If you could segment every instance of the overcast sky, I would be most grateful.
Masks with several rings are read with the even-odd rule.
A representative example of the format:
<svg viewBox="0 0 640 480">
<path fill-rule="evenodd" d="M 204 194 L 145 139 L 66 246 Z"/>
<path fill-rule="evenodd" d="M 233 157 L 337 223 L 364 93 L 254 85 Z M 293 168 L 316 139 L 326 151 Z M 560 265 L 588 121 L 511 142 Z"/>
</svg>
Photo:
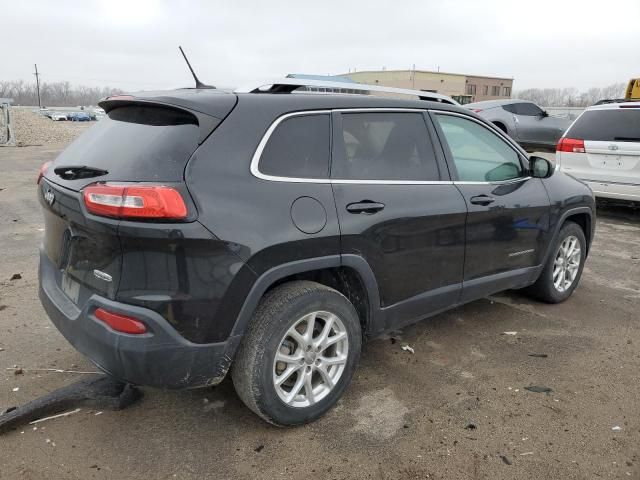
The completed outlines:
<svg viewBox="0 0 640 480">
<path fill-rule="evenodd" d="M 33 79 L 33 64 L 37 62 L 43 81 L 68 80 L 75 84 L 118 87 L 124 90 L 171 88 L 193 85 L 177 47 L 182 44 L 202 81 L 220 86 L 238 86 L 289 73 L 338 74 L 351 70 L 400 69 L 412 68 L 459 73 L 513 77 L 515 90 L 533 87 L 577 87 L 581 89 L 626 81 L 633 76 L 640 76 L 639 0 L 576 1 L 552 0 L 505 1 L 499 0 L 332 1 L 238 1 L 84 0 L 0 0 L 0 24 L 3 46 L 0 61 L 0 80 Z"/>
</svg>

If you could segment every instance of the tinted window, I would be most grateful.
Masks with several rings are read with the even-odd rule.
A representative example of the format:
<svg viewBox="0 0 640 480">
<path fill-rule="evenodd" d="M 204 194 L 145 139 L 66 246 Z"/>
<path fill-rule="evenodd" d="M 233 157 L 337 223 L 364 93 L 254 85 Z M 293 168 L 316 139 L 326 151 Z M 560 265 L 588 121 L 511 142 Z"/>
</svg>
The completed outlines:
<svg viewBox="0 0 640 480">
<path fill-rule="evenodd" d="M 330 147 L 330 116 L 326 115 L 316 115 L 294 116 L 286 119 L 277 126 L 270 137 L 260 157 L 259 169 L 262 174 L 298 178 L 328 178 Z"/>
<path fill-rule="evenodd" d="M 100 178 L 101 181 L 182 181 L 186 163 L 198 146 L 199 130 L 197 119 L 191 114 L 183 110 L 164 107 L 130 105 L 119 107 L 109 111 L 107 115 L 75 140 L 56 160 L 56 165 L 63 166 L 83 165 L 108 170 L 109 174 Z M 73 180 L 79 185 L 88 181 Z"/>
<path fill-rule="evenodd" d="M 389 180 L 439 180 L 439 173 L 434 152 L 425 123 L 423 115 L 419 113 L 347 113 L 342 115 L 342 133 L 336 140 L 336 157 L 333 162 L 332 177 L 338 179 Z"/>
<path fill-rule="evenodd" d="M 630 109 L 596 110 L 584 112 L 567 132 L 567 137 L 585 140 L 600 141 L 640 141 L 640 108 L 632 108 Z"/>
<path fill-rule="evenodd" d="M 515 103 L 514 106 L 516 110 L 515 114 L 526 116 L 537 116 L 541 114 L 542 110 L 536 105 L 532 103 Z"/>
<path fill-rule="evenodd" d="M 503 105 L 502 107 L 504 110 L 513 114 L 517 113 L 515 104 L 506 104 L 508 105 Z"/>
<path fill-rule="evenodd" d="M 436 115 L 437 120 L 441 127 L 455 164 L 460 181 L 504 181 L 522 176 L 523 171 L 517 152 L 502 139 L 487 128 L 473 121 L 456 116 L 446 115 Z"/>
</svg>

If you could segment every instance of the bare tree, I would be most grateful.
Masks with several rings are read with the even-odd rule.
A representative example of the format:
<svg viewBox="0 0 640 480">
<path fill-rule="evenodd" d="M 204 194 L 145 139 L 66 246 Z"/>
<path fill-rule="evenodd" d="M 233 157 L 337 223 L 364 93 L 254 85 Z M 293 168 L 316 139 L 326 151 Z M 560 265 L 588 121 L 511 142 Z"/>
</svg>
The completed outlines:
<svg viewBox="0 0 640 480">
<path fill-rule="evenodd" d="M 118 89 L 110 87 L 101 87 L 73 86 L 67 81 L 50 83 L 44 82 L 40 84 L 40 89 L 43 105 L 56 106 L 73 106 L 96 105 L 100 99 L 110 95 L 122 93 L 122 91 Z M 28 83 L 23 80 L 18 80 L 14 81 L 0 81 L 0 97 L 14 98 L 14 105 L 26 105 L 31 106 L 38 105 L 36 83 Z"/>
<path fill-rule="evenodd" d="M 584 107 L 592 105 L 601 100 L 622 98 L 624 94 L 625 83 L 617 83 L 602 88 L 598 87 L 591 88 L 582 92 L 573 87 L 565 88 L 550 88 L 540 89 L 534 88 L 519 91 L 515 93 L 515 98 L 519 98 L 524 100 L 528 100 L 543 106 L 556 107 Z"/>
</svg>

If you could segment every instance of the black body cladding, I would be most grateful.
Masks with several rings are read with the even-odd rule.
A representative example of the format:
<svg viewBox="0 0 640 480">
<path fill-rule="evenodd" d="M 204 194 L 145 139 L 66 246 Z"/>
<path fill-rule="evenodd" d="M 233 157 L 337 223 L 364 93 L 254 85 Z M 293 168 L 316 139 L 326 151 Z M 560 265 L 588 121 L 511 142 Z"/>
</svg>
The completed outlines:
<svg viewBox="0 0 640 480">
<path fill-rule="evenodd" d="M 45 216 L 46 233 L 41 260 L 41 299 L 65 336 L 103 369 L 132 382 L 179 387 L 218 383 L 224 376 L 254 310 L 264 292 L 287 279 L 323 279 L 350 299 L 360 314 L 364 335 L 375 335 L 500 290 L 528 286 L 537 279 L 555 234 L 568 216 L 576 218 L 591 242 L 595 220 L 593 197 L 587 186 L 557 171 L 547 179 L 530 178 L 526 153 L 489 123 L 465 109 L 440 103 L 353 95 L 239 94 L 197 90 L 158 92 L 108 99 L 101 104 L 110 116 L 71 145 L 53 164 L 38 187 Z M 198 365 L 198 375 L 182 381 L 157 370 L 167 365 L 127 368 L 108 355 L 92 356 L 91 338 L 96 332 L 91 307 L 106 301 L 124 311 L 147 312 L 154 325 L 164 322 L 162 340 L 176 345 L 171 364 L 204 358 L 213 363 L 209 378 Z M 89 214 L 82 200 L 82 189 L 98 181 L 170 185 L 179 191 L 188 207 L 188 218 L 179 222 L 114 219 Z M 510 168 L 521 169 L 517 177 L 486 181 L 459 181 L 464 167 L 470 176 L 483 165 L 460 157 L 455 128 L 440 123 L 435 112 L 475 122 L 512 150 L 519 167 L 500 165 L 490 175 L 507 175 Z M 127 340 L 133 352 L 126 362 L 148 362 L 148 351 L 161 348 L 152 332 L 147 339 Z M 54 167 L 75 165 L 107 170 L 102 176 L 66 179 L 55 173 Z M 79 285 L 74 309 L 58 306 L 68 278 Z M 263 139 L 268 131 L 274 138 L 287 132 L 287 120 L 273 124 L 284 116 L 303 131 L 289 130 L 296 138 L 265 145 Z M 407 168 L 388 171 L 394 178 L 378 178 L 386 172 L 381 162 L 401 158 Z M 272 155 L 277 161 L 261 168 L 256 152 Z M 74 329 L 63 322 L 75 311 Z M 45 200 L 48 191 L 56 198 L 52 204 Z M 100 345 L 118 345 L 111 337 Z M 278 158 L 290 164 L 279 170 Z M 108 283 L 93 271 L 109 275 Z M 186 354 L 191 348 L 208 354 Z M 366 162 L 375 152 L 377 164 Z M 288 145 L 296 145 L 294 155 L 287 151 Z M 305 165 L 296 171 L 295 158 Z"/>
</svg>

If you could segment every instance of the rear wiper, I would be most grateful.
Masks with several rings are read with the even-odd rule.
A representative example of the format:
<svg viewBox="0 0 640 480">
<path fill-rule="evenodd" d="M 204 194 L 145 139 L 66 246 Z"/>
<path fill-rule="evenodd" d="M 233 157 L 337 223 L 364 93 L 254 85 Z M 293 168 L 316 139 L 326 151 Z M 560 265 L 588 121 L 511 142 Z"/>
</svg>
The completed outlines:
<svg viewBox="0 0 640 480">
<path fill-rule="evenodd" d="M 614 137 L 614 140 L 619 141 L 640 141 L 640 137 Z"/>
<path fill-rule="evenodd" d="M 108 172 L 107 170 L 86 166 L 61 166 L 55 168 L 54 171 L 55 174 L 66 180 L 73 180 L 78 179 L 89 178 L 106 175 Z"/>
</svg>

